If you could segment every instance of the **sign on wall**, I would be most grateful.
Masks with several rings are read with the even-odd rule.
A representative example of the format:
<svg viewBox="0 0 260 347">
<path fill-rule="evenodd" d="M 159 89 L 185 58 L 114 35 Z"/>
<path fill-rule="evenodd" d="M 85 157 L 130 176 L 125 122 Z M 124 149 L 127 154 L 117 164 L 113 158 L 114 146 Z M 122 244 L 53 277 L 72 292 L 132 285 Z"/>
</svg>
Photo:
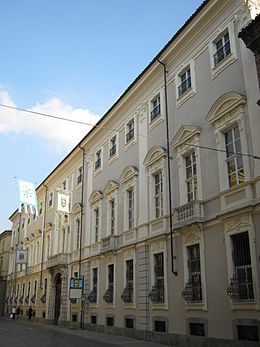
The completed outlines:
<svg viewBox="0 0 260 347">
<path fill-rule="evenodd" d="M 59 192 L 57 194 L 57 210 L 58 212 L 69 213 L 70 211 L 70 196 L 71 195 Z"/>
<path fill-rule="evenodd" d="M 70 299 L 80 299 L 82 295 L 83 282 L 83 278 L 71 278 L 70 281 Z"/>
</svg>

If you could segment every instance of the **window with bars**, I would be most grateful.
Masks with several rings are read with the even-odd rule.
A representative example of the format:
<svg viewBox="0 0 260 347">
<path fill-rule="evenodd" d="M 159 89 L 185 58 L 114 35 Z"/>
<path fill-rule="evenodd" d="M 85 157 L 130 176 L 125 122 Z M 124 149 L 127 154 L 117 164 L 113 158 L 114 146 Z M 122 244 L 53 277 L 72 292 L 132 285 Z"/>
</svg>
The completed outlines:
<svg viewBox="0 0 260 347">
<path fill-rule="evenodd" d="M 93 268 L 92 271 L 92 290 L 88 297 L 89 302 L 93 303 L 97 303 L 97 298 L 98 282 L 98 268 Z"/>
<path fill-rule="evenodd" d="M 154 285 L 149 295 L 150 298 L 153 303 L 164 303 L 165 299 L 164 286 L 164 256 L 163 252 L 155 254 L 154 255 Z"/>
<path fill-rule="evenodd" d="M 116 144 L 117 140 L 116 142 L 117 139 L 115 135 L 110 141 L 110 148 L 109 152 L 110 158 L 114 155 L 116 154 L 117 148 L 117 142 Z"/>
<path fill-rule="evenodd" d="M 229 38 L 229 34 L 227 31 L 215 44 L 215 46 L 216 52 L 213 57 L 214 59 L 214 65 L 216 66 L 223 60 L 231 53 L 230 42 Z"/>
<path fill-rule="evenodd" d="M 160 115 L 161 111 L 160 102 L 160 96 L 156 97 L 151 103 L 152 107 L 152 110 L 150 114 L 151 118 L 151 122 Z"/>
<path fill-rule="evenodd" d="M 95 242 L 98 242 L 99 232 L 99 208 L 97 208 L 96 210 L 95 208 L 94 215 L 94 238 Z"/>
<path fill-rule="evenodd" d="M 132 229 L 134 226 L 134 193 L 133 189 L 131 189 L 127 191 L 128 199 L 128 229 Z"/>
<path fill-rule="evenodd" d="M 259 341 L 258 327 L 257 326 L 243 325 L 239 325 L 237 326 L 238 340 L 251 341 Z"/>
<path fill-rule="evenodd" d="M 185 159 L 186 163 L 186 178 L 187 194 L 188 202 L 190 202 L 196 200 L 197 200 L 197 176 L 196 159 L 195 152 L 190 153 L 192 154 L 187 155 Z"/>
<path fill-rule="evenodd" d="M 187 69 L 187 70 L 180 75 L 180 81 L 181 83 L 179 87 L 178 88 L 178 95 L 179 97 L 183 95 L 187 90 L 191 88 L 191 77 L 190 68 Z"/>
<path fill-rule="evenodd" d="M 162 173 L 160 170 L 160 172 L 154 175 L 154 189 L 155 193 L 154 197 L 155 205 L 155 217 L 157 218 L 163 215 L 163 186 Z"/>
<path fill-rule="evenodd" d="M 133 273 L 133 259 L 126 261 L 126 285 L 123 292 L 121 296 L 121 299 L 126 303 L 132 303 L 133 301 L 133 280 L 134 282 Z"/>
<path fill-rule="evenodd" d="M 104 300 L 108 303 L 113 303 L 114 299 L 114 264 L 109 264 L 108 267 L 108 286 L 106 291 L 103 297 Z"/>
<path fill-rule="evenodd" d="M 244 181 L 244 173 L 243 162 L 241 152 L 241 145 L 239 128 L 240 127 L 236 126 L 225 133 L 225 139 L 226 157 L 227 169 L 228 173 L 229 187 L 233 186 L 238 185 Z"/>
<path fill-rule="evenodd" d="M 202 302 L 202 291 L 201 276 L 200 253 L 200 249 L 199 244 L 195 244 L 187 247 L 187 253 L 188 257 L 187 262 L 187 266 L 189 275 L 188 282 L 187 282 L 183 291 L 182 294 L 186 302 L 191 303 L 198 303 Z"/>
<path fill-rule="evenodd" d="M 114 235 L 115 231 L 115 200 L 113 199 L 109 201 L 110 209 L 110 234 L 113 235 Z"/>
<path fill-rule="evenodd" d="M 189 325 L 190 331 L 190 335 L 201 336 L 205 336 L 205 327 L 203 323 L 194 323 L 190 322 Z"/>
<path fill-rule="evenodd" d="M 229 285 L 227 289 L 227 293 L 230 297 L 233 302 L 249 302 L 254 301 L 254 294 L 253 283 L 252 270 L 250 250 L 249 239 L 247 231 L 232 235 L 231 234 L 233 264 L 234 272 Z"/>
<path fill-rule="evenodd" d="M 133 119 L 129 121 L 127 125 L 126 141 L 127 144 L 133 137 L 134 139 L 134 119 Z"/>
</svg>

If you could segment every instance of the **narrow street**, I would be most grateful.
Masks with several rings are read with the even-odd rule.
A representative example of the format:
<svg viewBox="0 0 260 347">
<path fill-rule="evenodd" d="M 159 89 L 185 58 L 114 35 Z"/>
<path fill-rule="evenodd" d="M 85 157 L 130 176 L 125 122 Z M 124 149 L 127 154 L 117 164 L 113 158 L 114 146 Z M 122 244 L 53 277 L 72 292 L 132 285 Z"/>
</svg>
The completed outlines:
<svg viewBox="0 0 260 347">
<path fill-rule="evenodd" d="M 86 330 L 77 330 L 50 325 L 42 325 L 38 323 L 25 321 L 20 319 L 14 321 L 10 319 L 1 317 L 0 320 L 0 346 L 7 347 L 14 347 L 33 346 L 42 347 L 46 346 L 65 347 L 77 346 L 104 347 L 120 346 L 129 347 L 163 347 L 165 345 L 132 339 L 127 337 L 104 334 L 105 333 L 98 333 Z"/>
</svg>

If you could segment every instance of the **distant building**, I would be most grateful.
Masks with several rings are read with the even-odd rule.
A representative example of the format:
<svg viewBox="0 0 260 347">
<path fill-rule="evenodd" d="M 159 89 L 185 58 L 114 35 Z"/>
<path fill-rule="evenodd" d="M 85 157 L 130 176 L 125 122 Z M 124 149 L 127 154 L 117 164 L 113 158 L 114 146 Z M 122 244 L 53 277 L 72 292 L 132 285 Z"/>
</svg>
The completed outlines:
<svg viewBox="0 0 260 347">
<path fill-rule="evenodd" d="M 8 268 L 10 252 L 11 237 L 12 231 L 10 230 L 6 230 L 0 234 L 0 315 L 4 315 L 5 304 L 6 294 L 7 282 Z"/>
<path fill-rule="evenodd" d="M 260 244 L 260 148 L 259 94 L 257 72 L 254 55 L 237 35 L 260 11 L 259 2 L 239 0 L 206 0 L 113 105 L 99 122 L 37 188 L 39 215 L 14 212 L 11 216 L 12 236 L 7 299 L 9 308 L 15 303 L 20 305 L 24 316 L 31 304 L 36 319 L 46 322 L 67 325 L 79 325 L 96 330 L 135 336 L 151 340 L 192 346 L 199 342 L 229 346 L 236 340 L 260 341 L 260 270 L 259 266 Z M 82 299 L 69 298 L 70 279 L 84 276 L 84 289 Z M 57 211 L 57 191 L 71 194 L 71 213 L 65 214 Z M 16 248 L 26 250 L 28 255 L 27 265 L 15 266 Z M 167 142 L 167 119 L 169 134 Z"/>
</svg>

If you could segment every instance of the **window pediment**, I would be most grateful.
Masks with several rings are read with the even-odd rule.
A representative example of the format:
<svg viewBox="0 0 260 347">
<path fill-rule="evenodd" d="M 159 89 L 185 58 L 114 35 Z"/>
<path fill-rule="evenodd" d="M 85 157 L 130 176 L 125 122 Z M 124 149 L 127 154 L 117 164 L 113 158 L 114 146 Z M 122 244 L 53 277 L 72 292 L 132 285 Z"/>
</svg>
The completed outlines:
<svg viewBox="0 0 260 347">
<path fill-rule="evenodd" d="M 91 194 L 89 200 L 90 203 L 92 204 L 102 199 L 103 199 L 103 192 L 102 192 L 99 190 L 94 190 Z"/>
<path fill-rule="evenodd" d="M 242 95 L 234 92 L 230 92 L 223 95 L 219 98 L 217 100 L 213 105 L 210 110 L 206 118 L 206 119 L 209 123 L 214 125 L 216 127 L 221 123 L 226 123 L 227 121 L 226 117 L 231 118 L 232 116 L 233 111 L 242 106 L 246 104 L 246 98 Z"/>
<path fill-rule="evenodd" d="M 172 140 L 172 144 L 174 148 L 177 148 L 183 145 L 186 145 L 186 143 L 194 142 L 194 138 L 195 136 L 200 134 L 200 130 L 201 131 L 199 127 L 195 127 L 190 125 L 182 125 Z"/>
<path fill-rule="evenodd" d="M 109 180 L 106 185 L 104 190 L 106 195 L 108 195 L 114 191 L 119 188 L 119 187 L 118 183 L 112 180 Z"/>
<path fill-rule="evenodd" d="M 162 147 L 158 146 L 153 146 L 148 152 L 144 160 L 144 165 L 147 167 L 151 166 L 157 162 L 160 162 L 162 158 L 164 159 L 167 155 L 166 149 Z"/>
<path fill-rule="evenodd" d="M 132 166 L 127 166 L 122 172 L 120 176 L 120 182 L 123 183 L 124 183 L 130 180 L 134 177 L 138 175 L 138 169 L 136 167 Z"/>
<path fill-rule="evenodd" d="M 75 203 L 72 209 L 72 212 L 74 215 L 80 213 L 81 209 L 81 204 L 80 203 L 76 203 L 76 205 Z"/>
</svg>

